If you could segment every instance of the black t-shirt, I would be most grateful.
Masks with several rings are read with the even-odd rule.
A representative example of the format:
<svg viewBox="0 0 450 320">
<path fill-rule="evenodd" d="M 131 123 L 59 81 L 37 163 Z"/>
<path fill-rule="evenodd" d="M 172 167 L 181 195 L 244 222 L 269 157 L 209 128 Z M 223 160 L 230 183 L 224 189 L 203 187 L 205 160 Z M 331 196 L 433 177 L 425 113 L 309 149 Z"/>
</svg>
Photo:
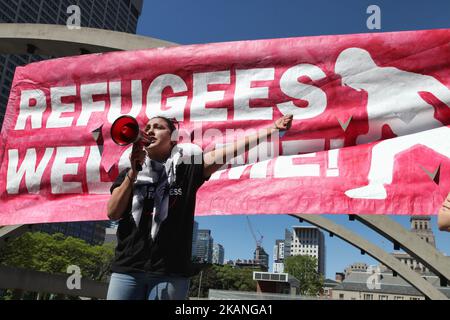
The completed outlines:
<svg viewBox="0 0 450 320">
<path fill-rule="evenodd" d="M 138 228 L 131 214 L 131 198 L 125 213 L 119 223 L 117 234 L 117 245 L 111 271 L 119 273 L 142 272 L 149 272 L 158 274 L 191 276 L 197 273 L 199 269 L 191 261 L 193 228 L 196 193 L 198 189 L 205 181 L 203 174 L 203 163 L 195 165 L 193 156 L 190 164 L 182 163 L 177 166 L 176 179 L 169 192 L 169 203 L 168 216 L 161 224 L 157 235 L 153 241 L 150 232 L 152 224 L 153 199 L 146 199 Z M 120 172 L 110 190 L 111 194 L 116 187 L 121 185 L 129 169 Z M 204 157 L 197 157 L 197 160 Z"/>
</svg>

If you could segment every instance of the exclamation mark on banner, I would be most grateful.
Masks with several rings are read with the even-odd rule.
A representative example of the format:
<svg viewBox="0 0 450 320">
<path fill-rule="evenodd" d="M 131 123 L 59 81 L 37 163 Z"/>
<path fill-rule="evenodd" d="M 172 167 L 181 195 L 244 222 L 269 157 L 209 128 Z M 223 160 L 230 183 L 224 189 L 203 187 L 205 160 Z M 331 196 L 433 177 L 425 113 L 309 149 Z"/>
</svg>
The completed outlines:
<svg viewBox="0 0 450 320">
<path fill-rule="evenodd" d="M 335 149 L 333 150 L 329 150 L 328 153 L 328 167 L 326 171 L 326 175 L 329 177 L 334 177 L 339 176 L 338 161 L 339 149 Z"/>
<path fill-rule="evenodd" d="M 339 176 L 338 161 L 339 152 L 339 148 L 343 147 L 344 143 L 344 140 L 340 139 L 334 139 L 330 140 L 330 148 L 333 149 L 328 151 L 328 166 L 326 172 L 326 176 L 330 177 L 334 177 Z"/>
</svg>

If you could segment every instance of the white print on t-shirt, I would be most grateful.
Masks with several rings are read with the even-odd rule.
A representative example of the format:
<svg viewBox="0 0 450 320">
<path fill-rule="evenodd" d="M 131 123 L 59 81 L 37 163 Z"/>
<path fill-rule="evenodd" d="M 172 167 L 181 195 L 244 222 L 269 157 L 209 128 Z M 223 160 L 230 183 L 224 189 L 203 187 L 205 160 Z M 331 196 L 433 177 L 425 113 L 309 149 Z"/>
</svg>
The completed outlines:
<svg viewBox="0 0 450 320">
<path fill-rule="evenodd" d="M 155 186 L 148 186 L 146 192 L 146 199 L 154 199 L 155 191 Z M 174 187 L 169 189 L 169 196 L 182 196 L 183 192 L 182 193 L 182 188 L 176 188 Z"/>
<path fill-rule="evenodd" d="M 172 196 L 181 196 L 183 194 L 182 189 L 183 188 L 170 188 L 169 191 L 169 195 Z"/>
</svg>

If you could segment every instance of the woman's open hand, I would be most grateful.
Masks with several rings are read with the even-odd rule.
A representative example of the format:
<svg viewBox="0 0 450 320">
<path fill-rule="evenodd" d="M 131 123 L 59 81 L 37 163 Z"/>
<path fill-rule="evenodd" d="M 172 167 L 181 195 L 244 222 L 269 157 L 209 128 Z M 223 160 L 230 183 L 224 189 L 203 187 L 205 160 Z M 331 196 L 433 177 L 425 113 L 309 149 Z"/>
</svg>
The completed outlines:
<svg viewBox="0 0 450 320">
<path fill-rule="evenodd" d="M 292 114 L 288 114 L 278 119 L 274 122 L 274 128 L 280 130 L 289 130 L 292 124 L 293 116 Z"/>
</svg>

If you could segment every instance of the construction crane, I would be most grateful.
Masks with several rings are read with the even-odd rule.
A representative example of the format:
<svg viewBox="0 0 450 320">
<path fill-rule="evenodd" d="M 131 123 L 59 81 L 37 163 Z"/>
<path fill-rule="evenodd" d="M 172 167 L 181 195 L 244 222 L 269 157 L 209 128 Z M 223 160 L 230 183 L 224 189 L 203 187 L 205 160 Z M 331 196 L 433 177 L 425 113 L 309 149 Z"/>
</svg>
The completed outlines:
<svg viewBox="0 0 450 320">
<path fill-rule="evenodd" d="M 258 248 L 262 247 L 262 243 L 263 237 L 259 231 L 257 231 L 260 236 L 259 241 L 257 238 L 255 234 L 249 218 L 250 217 L 246 216 L 249 228 L 252 235 L 254 239 L 256 244 L 256 248 Z"/>
</svg>

